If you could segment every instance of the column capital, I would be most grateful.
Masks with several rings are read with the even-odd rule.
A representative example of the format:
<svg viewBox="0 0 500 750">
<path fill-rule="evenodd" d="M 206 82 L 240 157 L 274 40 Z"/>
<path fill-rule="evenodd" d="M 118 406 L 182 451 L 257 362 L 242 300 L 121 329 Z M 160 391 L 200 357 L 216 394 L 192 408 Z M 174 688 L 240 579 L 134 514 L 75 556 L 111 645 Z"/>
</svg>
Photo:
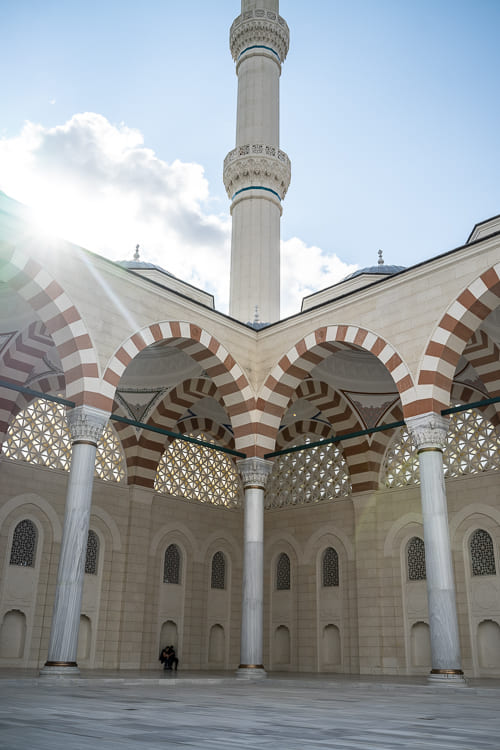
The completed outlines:
<svg viewBox="0 0 500 750">
<path fill-rule="evenodd" d="M 237 467 L 242 480 L 244 489 L 252 487 L 264 489 L 269 475 L 272 470 L 273 462 L 257 457 L 253 457 L 237 461 Z"/>
<path fill-rule="evenodd" d="M 409 418 L 405 420 L 413 442 L 418 451 L 429 449 L 444 451 L 446 445 L 446 438 L 449 424 L 449 420 L 439 414 L 432 412 Z"/>
<path fill-rule="evenodd" d="M 102 436 L 105 427 L 109 419 L 109 414 L 97 408 L 84 405 L 71 409 L 67 414 L 67 420 L 71 436 L 72 445 L 76 442 L 88 442 L 97 446 Z"/>
</svg>

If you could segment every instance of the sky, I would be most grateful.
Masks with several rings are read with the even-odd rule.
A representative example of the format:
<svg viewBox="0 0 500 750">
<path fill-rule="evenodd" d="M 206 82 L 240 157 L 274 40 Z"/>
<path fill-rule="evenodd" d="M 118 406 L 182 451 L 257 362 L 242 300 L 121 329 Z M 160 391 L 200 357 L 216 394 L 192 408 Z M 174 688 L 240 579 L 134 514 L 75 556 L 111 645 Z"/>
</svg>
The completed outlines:
<svg viewBox="0 0 500 750">
<path fill-rule="evenodd" d="M 214 294 L 217 308 L 227 313 L 229 289 L 230 226 L 229 203 L 222 182 L 222 159 L 235 145 L 237 79 L 228 44 L 229 26 L 240 11 L 239 0 L 187 1 L 155 0 L 0 0 L 3 83 L 0 104 L 0 190 L 33 208 L 41 228 L 115 260 L 131 259 L 139 242 L 141 257 Z M 280 0 L 280 12 L 291 29 L 290 51 L 282 69 L 280 144 L 292 161 L 292 182 L 282 208 L 282 318 L 299 310 L 302 297 L 337 282 L 356 268 L 375 265 L 381 248 L 386 263 L 410 266 L 464 244 L 475 223 L 500 213 L 500 44 L 500 1 L 494 0 Z"/>
</svg>

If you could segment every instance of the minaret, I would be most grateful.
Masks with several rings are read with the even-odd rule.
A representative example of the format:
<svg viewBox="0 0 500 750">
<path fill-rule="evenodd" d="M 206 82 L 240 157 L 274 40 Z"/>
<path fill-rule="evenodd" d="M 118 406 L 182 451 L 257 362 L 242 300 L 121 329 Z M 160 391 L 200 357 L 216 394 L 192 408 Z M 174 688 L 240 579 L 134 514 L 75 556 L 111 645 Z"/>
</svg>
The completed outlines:
<svg viewBox="0 0 500 750">
<path fill-rule="evenodd" d="M 225 157 L 223 179 L 228 196 L 231 200 L 232 228 L 230 297 L 229 314 L 244 322 L 252 322 L 257 305 L 262 323 L 278 321 L 280 312 L 280 219 L 282 212 L 281 202 L 285 196 L 291 177 L 290 161 L 287 155 L 279 149 L 279 81 L 282 63 L 285 59 L 289 44 L 289 29 L 284 19 L 279 16 L 279 0 L 242 0 L 241 13 L 232 24 L 230 32 L 230 46 L 238 78 L 236 148 Z"/>
</svg>

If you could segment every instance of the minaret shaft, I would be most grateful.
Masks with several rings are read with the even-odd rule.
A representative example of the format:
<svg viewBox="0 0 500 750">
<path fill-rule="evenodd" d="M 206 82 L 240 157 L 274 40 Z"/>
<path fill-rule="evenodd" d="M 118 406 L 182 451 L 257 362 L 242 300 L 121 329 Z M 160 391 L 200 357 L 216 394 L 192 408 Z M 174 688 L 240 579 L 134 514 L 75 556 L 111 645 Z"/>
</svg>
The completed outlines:
<svg viewBox="0 0 500 750">
<path fill-rule="evenodd" d="M 279 146 L 279 86 L 280 68 L 275 60 L 263 55 L 259 54 L 246 57 L 238 66 L 238 88 L 237 111 L 236 145 L 241 146 L 250 143 L 259 143 Z"/>
<path fill-rule="evenodd" d="M 280 291 L 280 219 L 282 211 L 281 202 L 285 195 L 290 181 L 290 162 L 286 154 L 279 149 L 279 81 L 282 63 L 288 51 L 289 33 L 285 22 L 278 14 L 278 0 L 242 0 L 242 12 L 231 27 L 230 44 L 238 78 L 236 148 L 227 155 L 224 164 L 224 184 L 231 201 L 232 225 L 230 315 L 245 322 L 253 321 L 256 307 L 261 322 L 272 322 L 279 319 Z"/>
</svg>

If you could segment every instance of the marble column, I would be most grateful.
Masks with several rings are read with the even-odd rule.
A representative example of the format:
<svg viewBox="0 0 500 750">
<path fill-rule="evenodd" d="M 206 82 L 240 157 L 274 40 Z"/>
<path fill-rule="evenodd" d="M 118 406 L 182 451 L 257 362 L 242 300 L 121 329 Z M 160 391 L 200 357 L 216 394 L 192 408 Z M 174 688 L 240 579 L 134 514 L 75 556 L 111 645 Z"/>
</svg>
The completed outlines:
<svg viewBox="0 0 500 750">
<path fill-rule="evenodd" d="M 443 450 L 445 449 L 448 420 L 437 413 L 428 413 L 405 420 L 418 453 L 420 475 L 426 563 L 426 576 L 431 646 L 432 669 L 429 677 L 429 681 L 452 685 L 465 685 L 461 662 L 454 578 L 449 531 L 443 465 Z"/>
<path fill-rule="evenodd" d="M 70 411 L 67 418 L 71 436 L 72 448 L 71 465 L 68 482 L 64 523 L 49 646 L 48 659 L 39 675 L 73 675 L 79 673 L 76 659 L 83 587 L 85 561 L 89 524 L 96 451 L 97 446 L 109 417 L 107 413 L 93 407 L 79 406 Z"/>
<path fill-rule="evenodd" d="M 259 458 L 248 458 L 237 462 L 244 489 L 244 546 L 240 660 L 237 676 L 242 678 L 259 679 L 267 676 L 263 665 L 263 541 L 264 519 L 264 490 L 268 475 L 272 469 L 272 462 Z"/>
</svg>

